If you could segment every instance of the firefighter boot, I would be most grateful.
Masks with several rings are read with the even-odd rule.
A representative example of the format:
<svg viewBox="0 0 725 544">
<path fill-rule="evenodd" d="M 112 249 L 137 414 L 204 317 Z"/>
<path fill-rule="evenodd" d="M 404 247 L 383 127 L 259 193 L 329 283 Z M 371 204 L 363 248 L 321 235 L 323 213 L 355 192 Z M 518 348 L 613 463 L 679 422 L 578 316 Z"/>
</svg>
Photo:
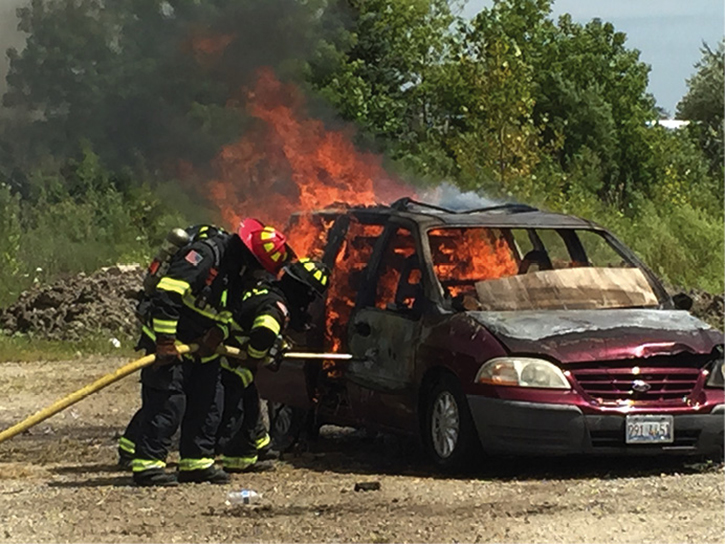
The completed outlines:
<svg viewBox="0 0 725 544">
<path fill-rule="evenodd" d="M 274 460 L 269 459 L 267 460 L 261 461 L 251 465 L 241 472 L 248 473 L 252 473 L 265 472 L 275 470 L 275 464 Z"/>
<path fill-rule="evenodd" d="M 269 445 L 265 447 L 257 450 L 258 460 L 261 461 L 276 460 L 280 459 L 281 453 L 277 450 L 272 449 Z"/>
<path fill-rule="evenodd" d="M 224 484 L 229 483 L 230 479 L 229 475 L 224 471 L 212 465 L 203 469 L 189 470 L 179 471 L 178 481 L 181 483 L 199 483 L 208 482 L 214 484 Z"/>
<path fill-rule="evenodd" d="M 118 451 L 118 460 L 117 465 L 120 470 L 131 470 L 132 466 L 132 462 L 134 458 L 134 454 L 125 451 L 119 448 Z"/>
<path fill-rule="evenodd" d="M 133 480 L 136 486 L 174 486 L 178 485 L 178 480 L 175 474 L 171 473 L 167 473 L 164 469 L 157 468 L 156 468 L 133 472 Z"/>
</svg>

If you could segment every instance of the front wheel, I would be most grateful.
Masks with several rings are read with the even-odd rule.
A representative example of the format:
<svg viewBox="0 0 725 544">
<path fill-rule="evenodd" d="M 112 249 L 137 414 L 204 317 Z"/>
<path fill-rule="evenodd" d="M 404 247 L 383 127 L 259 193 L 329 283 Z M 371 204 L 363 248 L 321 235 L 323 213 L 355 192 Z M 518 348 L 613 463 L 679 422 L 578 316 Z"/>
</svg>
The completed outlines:
<svg viewBox="0 0 725 544">
<path fill-rule="evenodd" d="M 453 376 L 444 375 L 433 385 L 426 398 L 426 416 L 423 429 L 425 445 L 429 455 L 436 465 L 445 471 L 458 471 L 470 468 L 473 462 L 480 452 L 480 444 L 466 400 L 459 383 Z"/>
</svg>

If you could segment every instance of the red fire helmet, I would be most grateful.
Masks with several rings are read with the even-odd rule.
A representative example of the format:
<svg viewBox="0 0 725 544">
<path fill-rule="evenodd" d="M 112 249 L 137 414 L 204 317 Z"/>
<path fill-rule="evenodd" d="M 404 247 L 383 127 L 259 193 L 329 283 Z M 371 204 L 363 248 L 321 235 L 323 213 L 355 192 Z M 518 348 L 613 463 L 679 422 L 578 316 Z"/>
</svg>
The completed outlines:
<svg viewBox="0 0 725 544">
<path fill-rule="evenodd" d="M 238 231 L 239 236 L 245 245 L 257 259 L 264 269 L 273 274 L 277 275 L 288 259 L 290 254 L 286 236 L 272 227 L 263 225 L 260 221 L 252 218 L 248 218 L 241 221 Z"/>
</svg>

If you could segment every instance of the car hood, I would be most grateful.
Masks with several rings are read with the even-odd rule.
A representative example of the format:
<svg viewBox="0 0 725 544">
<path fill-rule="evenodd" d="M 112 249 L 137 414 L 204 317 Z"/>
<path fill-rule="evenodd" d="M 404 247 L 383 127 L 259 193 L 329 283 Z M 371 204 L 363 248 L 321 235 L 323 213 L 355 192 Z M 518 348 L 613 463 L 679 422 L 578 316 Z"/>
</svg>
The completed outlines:
<svg viewBox="0 0 725 544">
<path fill-rule="evenodd" d="M 510 311 L 494 312 L 467 312 L 473 319 L 485 327 L 512 353 L 547 355 L 563 363 L 641 358 L 657 355 L 669 355 L 683 352 L 698 353 L 708 353 L 718 344 L 723 343 L 723 334 L 685 311 L 681 310 L 634 309 L 606 309 L 601 310 Z"/>
</svg>

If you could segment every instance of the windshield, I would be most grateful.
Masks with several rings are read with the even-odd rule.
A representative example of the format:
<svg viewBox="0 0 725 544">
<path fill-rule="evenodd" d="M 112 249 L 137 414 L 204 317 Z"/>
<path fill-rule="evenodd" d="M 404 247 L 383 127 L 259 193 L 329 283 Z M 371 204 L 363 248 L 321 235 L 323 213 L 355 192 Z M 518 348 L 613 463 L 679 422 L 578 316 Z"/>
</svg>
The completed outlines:
<svg viewBox="0 0 725 544">
<path fill-rule="evenodd" d="M 638 307 L 657 306 L 658 300 L 644 273 L 622 254 L 616 250 L 602 234 L 595 230 L 551 229 L 532 228 L 526 229 L 508 229 L 475 227 L 433 229 L 428 235 L 435 274 L 446 294 L 469 310 L 584 309 Z"/>
</svg>

